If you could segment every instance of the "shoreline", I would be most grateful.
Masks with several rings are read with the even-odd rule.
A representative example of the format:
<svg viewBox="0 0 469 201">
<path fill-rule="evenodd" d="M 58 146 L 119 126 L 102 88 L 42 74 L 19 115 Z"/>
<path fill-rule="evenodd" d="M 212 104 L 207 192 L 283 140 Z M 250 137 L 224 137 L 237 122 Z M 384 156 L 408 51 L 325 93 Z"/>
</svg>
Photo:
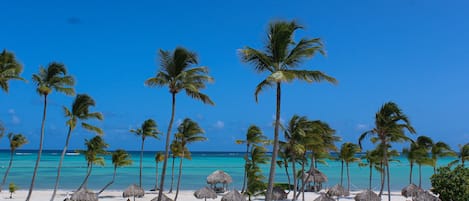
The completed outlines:
<svg viewBox="0 0 469 201">
<path fill-rule="evenodd" d="M 116 190 L 111 190 L 105 191 L 99 196 L 99 201 L 125 201 L 128 199 L 122 197 L 123 190 L 120 191 Z M 12 199 L 9 198 L 10 194 L 7 189 L 5 189 L 0 192 L 0 200 L 19 201 L 24 201 L 28 192 L 27 190 L 19 190 L 14 193 Z M 41 201 L 50 200 L 52 193 L 53 189 L 49 189 L 47 190 L 37 190 L 33 191 L 32 197 L 31 201 Z M 186 201 L 199 200 L 193 195 L 196 190 L 181 190 L 178 196 L 178 200 L 182 201 Z M 156 191 L 145 191 L 145 196 L 141 198 L 136 198 L 136 201 L 149 201 L 156 197 L 158 192 Z M 402 196 L 400 191 L 391 191 L 391 197 L 392 201 L 408 201 L 412 198 L 406 198 Z M 67 195 L 71 195 L 73 191 L 61 190 L 61 189 L 57 191 L 56 199 L 55 197 L 54 201 L 63 201 Z M 313 200 L 321 195 L 319 193 L 311 192 L 305 192 L 305 200 Z M 340 200 L 354 200 L 354 196 L 361 191 L 351 191 L 350 196 L 342 197 L 341 196 Z M 221 201 L 222 196 L 227 193 L 219 193 L 216 199 L 206 199 L 209 201 Z M 174 190 L 173 193 L 169 194 L 165 193 L 169 198 L 174 198 L 175 192 Z M 382 200 L 387 200 L 387 193 L 384 192 L 382 196 Z M 263 200 L 263 197 L 256 197 L 251 200 Z M 300 196 L 298 200 L 301 200 L 301 196 Z"/>
</svg>

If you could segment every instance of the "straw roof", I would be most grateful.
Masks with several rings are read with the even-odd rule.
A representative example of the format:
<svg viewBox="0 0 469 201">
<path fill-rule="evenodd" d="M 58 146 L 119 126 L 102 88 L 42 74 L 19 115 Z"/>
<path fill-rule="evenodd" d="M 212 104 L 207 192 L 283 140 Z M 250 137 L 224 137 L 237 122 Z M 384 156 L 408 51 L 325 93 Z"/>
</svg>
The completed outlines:
<svg viewBox="0 0 469 201">
<path fill-rule="evenodd" d="M 275 200 L 283 200 L 287 199 L 287 195 L 288 195 L 282 188 L 278 187 L 274 187 L 273 190 L 272 195 L 272 199 Z"/>
<path fill-rule="evenodd" d="M 163 195 L 163 196 L 161 200 L 162 201 L 173 201 L 173 200 L 164 194 Z M 157 201 L 158 200 L 158 196 L 157 196 L 150 201 Z"/>
<path fill-rule="evenodd" d="M 123 197 L 143 197 L 145 193 L 143 188 L 142 188 L 135 184 L 131 184 L 123 193 Z"/>
<path fill-rule="evenodd" d="M 381 201 L 381 198 L 374 192 L 369 190 L 365 190 L 357 194 L 354 199 L 356 201 Z"/>
<path fill-rule="evenodd" d="M 84 188 L 83 188 L 78 191 L 72 194 L 71 199 L 73 201 L 98 201 L 98 195 L 95 193 Z"/>
<path fill-rule="evenodd" d="M 217 170 L 208 176 L 207 177 L 207 183 L 210 184 L 214 184 L 221 183 L 225 184 L 233 182 L 232 181 L 232 177 L 228 174 L 221 170 Z"/>
<path fill-rule="evenodd" d="M 319 183 L 323 183 L 328 181 L 328 179 L 326 175 L 317 169 L 313 168 L 313 169 L 308 171 L 308 172 L 303 173 L 302 178 L 305 182 L 309 183 L 314 182 Z"/>
<path fill-rule="evenodd" d="M 217 198 L 217 194 L 216 193 L 213 189 L 206 187 L 204 187 L 194 192 L 194 196 L 198 199 L 204 199 L 206 200 L 207 198 L 211 199 L 215 199 Z"/>
<path fill-rule="evenodd" d="M 333 188 L 328 189 L 327 194 L 327 195 L 332 196 L 348 196 L 349 194 L 350 193 L 346 191 L 340 184 L 337 184 L 332 187 Z"/>
<path fill-rule="evenodd" d="M 313 200 L 316 201 L 335 201 L 334 199 L 328 196 L 324 193 L 321 193 L 320 196 Z"/>
<path fill-rule="evenodd" d="M 413 201 L 441 201 L 441 199 L 440 199 L 434 195 L 427 191 L 422 191 L 418 192 L 416 197 L 413 198 Z"/>
<path fill-rule="evenodd" d="M 246 201 L 246 199 L 239 191 L 235 190 L 229 192 L 221 198 L 221 201 Z"/>
<path fill-rule="evenodd" d="M 420 188 L 414 184 L 409 184 L 409 185 L 403 188 L 401 192 L 401 195 L 407 198 L 408 197 L 413 197 L 417 196 L 418 193 L 423 191 L 424 190 Z"/>
</svg>

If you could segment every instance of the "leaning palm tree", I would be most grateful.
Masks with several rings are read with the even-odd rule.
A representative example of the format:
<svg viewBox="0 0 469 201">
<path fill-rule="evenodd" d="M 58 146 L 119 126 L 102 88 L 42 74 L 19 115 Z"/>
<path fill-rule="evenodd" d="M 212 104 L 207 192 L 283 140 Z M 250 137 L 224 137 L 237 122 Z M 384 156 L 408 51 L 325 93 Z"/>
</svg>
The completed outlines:
<svg viewBox="0 0 469 201">
<path fill-rule="evenodd" d="M 457 156 L 457 154 L 453 151 L 449 145 L 441 141 L 438 141 L 432 145 L 430 152 L 431 154 L 431 166 L 433 167 L 434 173 L 435 174 L 436 174 L 437 162 L 438 158 L 452 156 Z"/>
<path fill-rule="evenodd" d="M 241 192 L 244 192 L 246 183 L 247 173 L 247 165 L 249 158 L 249 153 L 251 145 L 265 143 L 267 139 L 265 135 L 263 135 L 262 131 L 259 127 L 255 125 L 251 125 L 248 129 L 246 135 L 246 140 L 237 140 L 236 143 L 239 144 L 246 144 L 245 162 L 244 171 L 243 184 Z"/>
<path fill-rule="evenodd" d="M 266 201 L 270 201 L 271 199 L 274 181 L 275 170 L 275 166 L 278 154 L 279 146 L 280 109 L 281 103 L 281 84 L 291 82 L 296 79 L 302 80 L 308 82 L 314 82 L 327 81 L 333 83 L 338 82 L 333 78 L 319 71 L 301 70 L 295 69 L 307 58 L 311 58 L 318 52 L 325 55 L 321 38 L 306 39 L 302 39 L 298 42 L 294 42 L 294 31 L 304 28 L 295 22 L 288 22 L 280 21 L 271 23 L 267 34 L 268 38 L 264 51 L 257 50 L 250 47 L 246 47 L 240 51 L 243 62 L 252 63 L 256 71 L 260 73 L 269 72 L 268 77 L 258 84 L 255 91 L 255 95 L 256 103 L 258 100 L 258 94 L 267 87 L 276 87 L 276 114 L 274 130 L 274 136 L 272 156 L 266 197 Z"/>
<path fill-rule="evenodd" d="M 407 130 L 414 135 L 415 131 L 406 115 L 402 112 L 398 105 L 392 102 L 386 102 L 375 115 L 375 127 L 371 130 L 364 132 L 359 138 L 359 144 L 361 148 L 361 144 L 364 138 L 370 135 L 375 135 L 377 138 L 372 138 L 374 142 L 379 142 L 380 148 L 385 149 L 382 151 L 383 155 L 383 164 L 386 169 L 385 170 L 387 179 L 388 195 L 388 199 L 391 200 L 390 187 L 390 180 L 389 163 L 388 152 L 390 147 L 390 143 L 392 142 L 411 141 L 405 134 L 404 130 Z"/>
<path fill-rule="evenodd" d="M 65 67 L 62 63 L 53 62 L 48 65 L 47 68 L 40 67 L 38 74 L 34 74 L 32 78 L 33 81 L 37 86 L 36 92 L 37 91 L 39 95 L 43 97 L 44 101 L 43 115 L 42 117 L 41 130 L 38 153 L 37 158 L 34 169 L 30 186 L 26 201 L 30 200 L 34 186 L 38 168 L 42 153 L 44 137 L 44 132 L 46 116 L 47 106 L 47 98 L 50 93 L 54 90 L 63 93 L 67 95 L 74 95 L 75 93 L 73 86 L 75 82 L 72 76 L 68 75 Z"/>
<path fill-rule="evenodd" d="M 156 180 L 155 181 L 155 185 L 154 190 L 156 191 L 158 188 L 158 163 L 164 160 L 164 154 L 161 152 L 157 152 L 155 156 L 156 170 L 155 176 Z"/>
<path fill-rule="evenodd" d="M 176 196 L 175 194 L 174 201 L 176 201 L 177 200 L 179 191 L 182 172 L 182 170 L 183 160 L 187 151 L 190 155 L 187 145 L 196 142 L 203 141 L 207 140 L 207 138 L 203 136 L 201 135 L 203 135 L 205 131 L 194 121 L 188 118 L 185 118 L 182 123 L 178 126 L 176 135 L 179 136 L 176 138 L 180 139 L 180 144 L 183 150 L 182 153 L 179 166 L 179 172 L 176 191 Z"/>
<path fill-rule="evenodd" d="M 213 78 L 208 75 L 208 67 L 191 67 L 192 65 L 196 65 L 198 61 L 196 54 L 178 46 L 173 52 L 160 50 L 160 65 L 161 67 L 155 77 L 150 78 L 145 81 L 145 85 L 152 87 L 160 87 L 167 86 L 172 97 L 171 117 L 168 126 L 165 145 L 165 158 L 163 162 L 162 173 L 159 192 L 158 195 L 158 201 L 162 200 L 164 183 L 166 172 L 167 162 L 169 155 L 170 136 L 174 120 L 175 113 L 176 97 L 177 93 L 183 90 L 191 97 L 201 101 L 207 104 L 214 105 L 211 99 L 206 95 L 200 92 L 200 90 L 205 88 L 207 82 L 212 82 Z"/>
<path fill-rule="evenodd" d="M 97 193 L 98 195 L 100 194 L 111 185 L 114 183 L 118 167 L 122 167 L 132 165 L 132 162 L 131 157 L 126 151 L 121 149 L 116 149 L 112 154 L 112 162 L 114 166 L 114 171 L 113 176 L 111 181 L 107 184 Z"/>
<path fill-rule="evenodd" d="M 14 54 L 4 49 L 0 54 L 0 87 L 4 92 L 8 92 L 9 88 L 8 80 L 13 80 L 25 80 L 19 76 L 21 74 L 23 70 L 23 66 L 17 61 Z"/>
<path fill-rule="evenodd" d="M 360 161 L 360 158 L 356 157 L 355 155 L 361 151 L 360 147 L 356 144 L 348 142 L 343 144 L 342 145 L 339 154 L 339 160 L 340 158 L 342 164 L 341 175 L 341 186 L 344 186 L 342 185 L 343 171 L 343 164 L 345 163 L 346 168 L 347 172 L 347 192 L 350 192 L 350 177 L 349 164 L 352 162 L 356 162 Z"/>
<path fill-rule="evenodd" d="M 2 189 L 2 188 L 6 181 L 7 177 L 9 173 L 10 167 L 11 169 L 12 164 L 16 149 L 20 148 L 22 146 L 28 142 L 26 138 L 26 137 L 21 134 L 17 134 L 9 133 L 8 136 L 8 138 L 10 142 L 10 159 L 9 164 L 6 170 L 4 175 L 3 180 L 0 186 L 0 193 Z"/>
<path fill-rule="evenodd" d="M 136 134 L 136 135 L 141 137 L 142 141 L 141 146 L 140 159 L 140 163 L 139 170 L 140 168 L 139 175 L 139 187 L 142 188 L 142 164 L 143 158 L 144 144 L 146 137 L 150 137 L 158 139 L 158 137 L 159 131 L 158 131 L 156 122 L 152 119 L 147 119 L 141 126 L 141 128 L 136 129 L 132 129 L 129 131 Z"/>
<path fill-rule="evenodd" d="M 66 125 L 69 127 L 64 147 L 62 151 L 57 170 L 57 174 L 56 179 L 55 186 L 52 194 L 51 201 L 55 199 L 56 192 L 58 188 L 61 171 L 63 161 L 68 148 L 69 143 L 71 134 L 77 126 L 79 121 L 81 121 L 81 127 L 89 131 L 102 135 L 103 134 L 103 130 L 84 121 L 97 119 L 98 120 L 103 120 L 103 115 L 99 112 L 90 112 L 90 108 L 96 105 L 94 100 L 90 96 L 86 94 L 78 94 L 72 104 L 71 110 L 64 106 L 63 108 L 66 117 L 70 118 L 66 121 Z"/>
<path fill-rule="evenodd" d="M 87 185 L 88 179 L 91 174 L 94 163 L 95 164 L 99 165 L 104 166 L 104 159 L 102 156 L 98 156 L 100 155 L 107 154 L 108 152 L 104 150 L 109 146 L 104 140 L 100 135 L 93 137 L 91 140 L 85 139 L 85 144 L 87 148 L 87 150 L 83 151 L 83 153 L 87 162 L 87 172 L 83 182 L 82 183 L 77 190 L 78 191 L 80 190 Z"/>
</svg>

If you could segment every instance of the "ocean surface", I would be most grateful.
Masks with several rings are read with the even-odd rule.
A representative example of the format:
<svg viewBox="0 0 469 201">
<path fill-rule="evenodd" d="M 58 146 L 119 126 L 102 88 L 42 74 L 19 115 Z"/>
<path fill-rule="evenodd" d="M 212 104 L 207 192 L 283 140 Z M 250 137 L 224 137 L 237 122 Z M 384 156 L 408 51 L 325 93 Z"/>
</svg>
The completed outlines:
<svg viewBox="0 0 469 201">
<path fill-rule="evenodd" d="M 233 183 L 229 185 L 229 189 L 242 189 L 244 165 L 243 152 L 192 152 L 192 160 L 183 160 L 183 171 L 181 185 L 181 189 L 188 190 L 198 189 L 206 185 L 206 177 L 216 170 L 222 169 L 233 177 Z M 28 189 L 37 155 L 37 151 L 18 150 L 14 158 L 13 166 L 8 177 L 6 185 L 13 181 L 21 189 Z M 86 172 L 86 162 L 83 155 L 71 152 L 66 155 L 63 165 L 59 188 L 67 190 L 76 189 L 84 179 Z M 43 153 L 34 189 L 52 189 L 55 182 L 57 167 L 61 152 L 60 150 L 48 150 Z M 130 151 L 133 162 L 132 166 L 118 168 L 115 183 L 108 189 L 120 190 L 125 189 L 128 185 L 139 182 L 139 163 L 140 151 Z M 110 155 L 105 155 L 105 166 L 94 166 L 87 188 L 98 190 L 112 179 L 113 167 Z M 397 157 L 398 162 L 392 162 L 390 166 L 391 176 L 391 190 L 398 190 L 409 183 L 409 164 L 405 158 Z M 154 158 L 156 152 L 146 151 L 143 158 L 143 173 L 142 184 L 145 190 L 153 189 L 155 185 L 156 165 Z M 357 163 L 352 163 L 350 167 L 352 190 L 364 189 L 368 187 L 369 167 L 359 167 Z M 340 182 L 340 175 L 341 165 L 339 161 L 328 160 L 326 164 L 319 164 L 319 169 L 328 176 L 329 181 L 323 184 L 323 187 L 330 187 Z M 8 165 L 10 154 L 9 150 L 0 150 L 0 175 L 2 179 Z M 429 177 L 433 174 L 433 168 L 426 166 L 422 166 L 422 185 L 426 190 L 431 186 Z M 288 183 L 284 169 L 277 166 L 275 181 Z M 171 180 L 171 157 L 168 164 L 165 190 L 169 189 Z M 378 172 L 373 172 L 372 186 L 375 190 L 379 189 L 379 176 Z M 174 185 L 172 189 L 176 189 L 177 175 L 180 161 L 176 158 L 174 172 Z M 437 165 L 446 165 L 456 158 L 440 158 Z M 414 167 L 413 178 L 414 183 L 418 184 L 418 166 Z M 264 176 L 268 176 L 269 164 L 262 166 Z M 162 161 L 158 165 L 158 173 L 161 175 Z M 346 184 L 346 176 L 344 171 L 344 187 Z"/>
</svg>

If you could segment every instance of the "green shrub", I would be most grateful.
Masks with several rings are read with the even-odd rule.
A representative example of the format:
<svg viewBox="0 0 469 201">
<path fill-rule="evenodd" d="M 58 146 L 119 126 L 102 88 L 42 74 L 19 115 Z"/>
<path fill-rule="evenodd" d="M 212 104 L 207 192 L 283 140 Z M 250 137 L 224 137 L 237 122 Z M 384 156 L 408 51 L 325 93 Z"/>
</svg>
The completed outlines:
<svg viewBox="0 0 469 201">
<path fill-rule="evenodd" d="M 16 185 L 14 183 L 10 183 L 9 185 L 10 199 L 12 199 L 12 194 L 18 189 Z"/>
<path fill-rule="evenodd" d="M 444 167 L 438 168 L 437 173 L 433 175 L 430 179 L 431 179 L 432 187 L 431 191 L 436 194 L 438 194 L 441 200 L 450 201 L 469 201 L 469 168 L 466 168 L 460 165 L 453 169 L 449 167 Z"/>
</svg>

